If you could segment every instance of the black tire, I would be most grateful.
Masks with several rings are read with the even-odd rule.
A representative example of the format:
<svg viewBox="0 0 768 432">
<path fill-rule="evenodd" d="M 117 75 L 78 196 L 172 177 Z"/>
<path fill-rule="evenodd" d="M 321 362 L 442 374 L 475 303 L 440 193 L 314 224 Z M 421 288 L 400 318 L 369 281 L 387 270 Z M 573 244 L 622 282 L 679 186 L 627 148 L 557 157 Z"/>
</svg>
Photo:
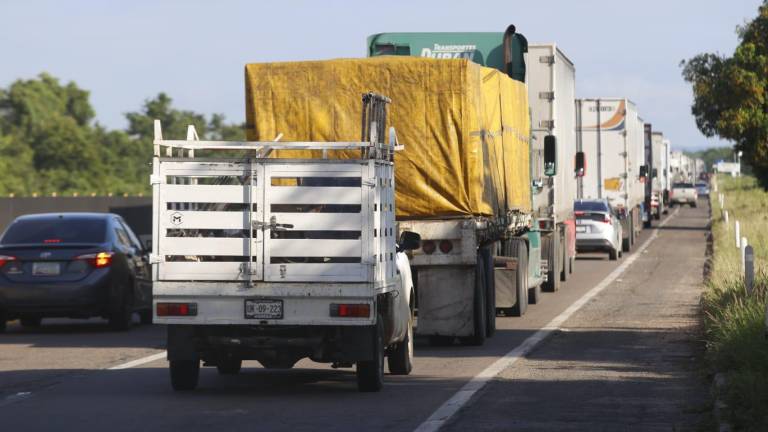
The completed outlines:
<svg viewBox="0 0 768 432">
<path fill-rule="evenodd" d="M 631 248 L 630 241 L 630 240 L 631 239 L 622 237 L 622 245 L 621 247 L 623 252 L 629 252 Z"/>
<path fill-rule="evenodd" d="M 560 237 L 557 233 L 553 233 L 542 238 L 543 255 L 545 256 L 548 262 L 547 277 L 547 281 L 543 283 L 542 288 L 544 291 L 551 292 L 555 292 L 559 290 L 561 282 L 559 268 L 560 270 L 561 253 L 557 253 L 560 249 L 559 243 Z"/>
<path fill-rule="evenodd" d="M 404 340 L 393 345 L 390 350 L 387 360 L 390 373 L 394 375 L 409 375 L 412 370 L 414 346 L 413 339 L 413 309 L 411 309 L 411 315 L 408 324 L 408 328 Z"/>
<path fill-rule="evenodd" d="M 630 247 L 634 247 L 636 240 L 636 236 L 635 225 L 636 227 L 634 216 L 634 212 L 633 210 L 630 214 L 629 224 L 630 230 L 629 236 L 630 240 Z"/>
<path fill-rule="evenodd" d="M 114 331 L 126 331 L 132 326 L 133 314 L 133 297 L 131 292 L 127 287 L 122 286 L 117 289 L 122 292 L 120 293 L 122 298 L 119 304 L 113 306 L 113 309 L 108 317 L 109 325 Z"/>
<path fill-rule="evenodd" d="M 692 208 L 696 208 L 697 207 L 697 203 L 693 202 L 695 203 L 693 203 L 690 205 Z"/>
<path fill-rule="evenodd" d="M 475 279 L 473 305 L 473 335 L 468 337 L 463 337 L 460 339 L 463 345 L 479 346 L 483 345 L 487 337 L 487 310 L 486 292 L 485 269 L 485 265 L 480 254 L 478 254 L 475 271 Z"/>
<path fill-rule="evenodd" d="M 40 317 L 29 317 L 25 318 L 21 318 L 20 321 L 22 327 L 29 328 L 38 328 L 40 327 L 42 322 L 42 318 Z"/>
<path fill-rule="evenodd" d="M 568 258 L 569 264 L 569 273 L 571 273 L 571 275 L 574 271 L 575 265 L 575 258 L 576 257 L 572 256 Z"/>
<path fill-rule="evenodd" d="M 623 257 L 623 253 L 621 249 L 618 249 L 617 252 L 618 254 L 618 258 L 622 258 Z"/>
<path fill-rule="evenodd" d="M 489 247 L 481 249 L 481 255 L 483 259 L 486 293 L 485 298 L 486 310 L 485 314 L 486 318 L 486 337 L 492 337 L 495 333 L 496 329 L 495 286 L 494 265 L 492 249 Z"/>
<path fill-rule="evenodd" d="M 193 390 L 197 387 L 199 379 L 200 364 L 198 360 L 176 360 L 174 361 L 169 361 L 169 368 L 172 388 L 176 391 L 189 391 Z"/>
<path fill-rule="evenodd" d="M 0 315 L 0 333 L 4 333 L 6 331 L 7 325 L 7 319 L 1 312 Z"/>
<path fill-rule="evenodd" d="M 661 218 L 662 211 L 661 210 L 657 210 L 657 212 L 653 215 L 655 220 L 660 220 Z"/>
<path fill-rule="evenodd" d="M 384 347 L 383 336 L 384 330 L 382 317 L 378 315 L 376 325 L 371 328 L 371 336 L 373 339 L 373 359 L 365 361 L 358 361 L 356 367 L 356 374 L 358 390 L 361 392 L 379 392 L 383 386 L 384 364 Z"/>
<path fill-rule="evenodd" d="M 242 367 L 242 359 L 235 357 L 226 357 L 226 358 L 219 360 L 217 364 L 217 370 L 220 375 L 235 375 L 239 373 Z"/>
<path fill-rule="evenodd" d="M 528 271 L 528 250 L 526 244 L 520 239 L 516 239 L 516 245 L 513 250 L 518 263 L 516 274 L 516 287 L 517 301 L 515 305 L 509 309 L 511 315 L 520 317 L 525 314 L 529 300 Z M 539 301 L 540 285 L 534 288 L 536 291 L 536 301 Z"/>
<path fill-rule="evenodd" d="M 567 269 L 568 263 L 568 258 L 567 243 L 565 233 L 560 239 L 560 250 L 562 250 L 561 266 L 562 266 L 560 274 L 560 282 L 566 282 L 568 278 L 568 273 Z"/>
<path fill-rule="evenodd" d="M 139 311 L 140 323 L 143 325 L 151 325 L 153 322 L 153 313 L 152 309 L 146 309 Z"/>
<path fill-rule="evenodd" d="M 609 259 L 610 261 L 614 261 L 618 260 L 618 251 L 615 249 L 610 249 L 609 252 Z"/>
</svg>

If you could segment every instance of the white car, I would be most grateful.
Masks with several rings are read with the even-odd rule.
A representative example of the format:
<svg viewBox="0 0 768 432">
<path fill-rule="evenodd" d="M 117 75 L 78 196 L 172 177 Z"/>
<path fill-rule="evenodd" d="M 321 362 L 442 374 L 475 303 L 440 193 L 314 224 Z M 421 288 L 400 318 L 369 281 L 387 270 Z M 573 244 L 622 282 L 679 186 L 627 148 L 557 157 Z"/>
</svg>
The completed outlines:
<svg viewBox="0 0 768 432">
<path fill-rule="evenodd" d="M 609 253 L 609 260 L 616 260 L 622 256 L 622 227 L 617 213 L 606 199 L 597 199 L 593 200 L 577 200 L 574 204 L 574 213 L 576 220 L 576 247 L 578 252 L 586 252 L 603 251 Z"/>
</svg>

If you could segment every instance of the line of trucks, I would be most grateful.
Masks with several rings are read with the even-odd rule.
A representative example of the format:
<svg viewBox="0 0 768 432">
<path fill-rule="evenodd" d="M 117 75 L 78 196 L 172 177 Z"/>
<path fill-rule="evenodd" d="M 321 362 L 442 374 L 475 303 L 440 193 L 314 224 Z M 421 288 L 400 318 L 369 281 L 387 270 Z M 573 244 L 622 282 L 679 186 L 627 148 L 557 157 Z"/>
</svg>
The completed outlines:
<svg viewBox="0 0 768 432">
<path fill-rule="evenodd" d="M 541 291 L 558 291 L 576 268 L 576 224 L 574 200 L 607 198 L 622 214 L 624 251 L 631 250 L 641 229 L 666 210 L 670 186 L 670 142 L 641 118 L 634 103 L 625 98 L 576 99 L 574 63 L 554 44 L 531 44 L 512 26 L 498 33 L 386 33 L 369 36 L 367 58 L 320 61 L 248 64 L 245 69 L 247 142 L 203 141 L 191 127 L 185 140 L 164 139 L 159 121 L 155 126 L 153 169 L 153 234 L 151 262 L 153 270 L 154 322 L 168 325 L 167 350 L 173 389 L 186 391 L 196 387 L 201 363 L 227 375 L 239 372 L 243 360 L 258 360 L 265 368 L 290 368 L 303 357 L 341 367 L 355 367 L 359 391 L 378 391 L 383 384 L 385 359 L 391 374 L 411 373 L 415 335 L 426 337 L 433 344 L 481 345 L 494 334 L 497 315 L 522 316 L 528 305 L 542 301 Z"/>
</svg>

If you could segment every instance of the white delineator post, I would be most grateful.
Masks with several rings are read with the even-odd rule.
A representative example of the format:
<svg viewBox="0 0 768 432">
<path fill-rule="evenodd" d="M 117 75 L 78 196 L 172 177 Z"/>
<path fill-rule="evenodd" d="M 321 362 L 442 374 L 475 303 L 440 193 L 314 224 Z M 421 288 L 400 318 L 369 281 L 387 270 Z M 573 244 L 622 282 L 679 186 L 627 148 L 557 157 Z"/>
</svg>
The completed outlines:
<svg viewBox="0 0 768 432">
<path fill-rule="evenodd" d="M 723 219 L 727 229 L 728 230 L 730 229 L 729 222 L 729 217 L 728 212 L 729 211 L 725 210 L 723 212 Z"/>
<path fill-rule="evenodd" d="M 739 248 L 740 248 L 740 239 L 741 241 L 740 232 L 740 225 L 738 220 L 736 220 L 735 223 L 735 233 L 736 247 Z"/>
</svg>

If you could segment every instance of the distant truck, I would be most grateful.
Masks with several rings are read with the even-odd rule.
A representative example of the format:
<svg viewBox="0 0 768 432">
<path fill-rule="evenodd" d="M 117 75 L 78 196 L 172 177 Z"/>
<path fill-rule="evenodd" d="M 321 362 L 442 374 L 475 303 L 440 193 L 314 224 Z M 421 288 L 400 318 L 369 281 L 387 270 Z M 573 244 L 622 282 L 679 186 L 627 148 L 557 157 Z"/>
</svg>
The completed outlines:
<svg viewBox="0 0 768 432">
<path fill-rule="evenodd" d="M 595 199 L 606 198 L 620 213 L 623 234 L 622 251 L 629 252 L 636 241 L 642 228 L 642 211 L 645 195 L 644 184 L 641 180 L 641 168 L 645 163 L 644 124 L 639 117 L 634 103 L 624 98 L 603 98 L 599 99 L 576 99 L 576 129 L 578 148 L 584 153 L 586 170 L 579 193 L 579 199 Z"/>
<path fill-rule="evenodd" d="M 669 203 L 669 180 L 668 176 L 669 170 L 668 160 L 669 150 L 669 141 L 665 139 L 662 132 L 652 132 L 653 158 L 653 162 L 651 170 L 653 200 L 657 204 L 652 207 L 652 214 L 655 220 L 659 220 L 662 214 L 666 214 Z"/>
<path fill-rule="evenodd" d="M 470 32 L 380 33 L 368 37 L 368 56 L 397 55 L 443 59 L 464 58 L 485 66 L 500 70 L 513 79 L 526 82 L 531 110 L 532 149 L 530 163 L 533 186 L 534 229 L 530 232 L 541 236 L 541 263 L 544 267 L 546 276 L 542 286 L 545 290 L 556 291 L 574 269 L 575 250 L 575 221 L 573 213 L 573 203 L 576 197 L 575 174 L 578 170 L 574 165 L 576 148 L 574 127 L 575 73 L 574 65 L 555 44 L 529 45 L 526 39 L 511 26 L 504 32 Z M 556 148 L 555 162 L 545 166 L 544 159 L 546 141 Z M 541 283 L 537 266 L 531 266 L 528 285 L 534 287 Z M 529 256 L 529 263 L 539 262 L 539 257 Z M 538 297 L 535 290 L 531 290 L 531 295 Z M 506 302 L 498 306 L 509 306 Z"/>
<path fill-rule="evenodd" d="M 153 169 L 153 221 L 152 264 L 154 323 L 167 325 L 167 356 L 174 390 L 192 390 L 197 386 L 201 360 L 205 366 L 215 366 L 221 374 L 238 374 L 243 360 L 258 360 L 265 368 L 287 369 L 304 357 L 342 367 L 355 366 L 359 391 L 378 391 L 382 387 L 385 356 L 392 374 L 409 374 L 412 368 L 414 307 L 413 287 L 406 250 L 419 247 L 418 235 L 406 232 L 395 238 L 394 132 L 386 141 L 385 98 L 369 94 L 364 98 L 362 139 L 342 142 L 247 142 L 199 141 L 191 126 L 186 140 L 165 140 L 159 120 L 155 122 Z M 297 158 L 281 151 L 296 148 L 321 152 L 348 150 L 356 155 L 353 159 Z M 359 105 L 359 92 L 346 92 L 347 97 Z"/>
</svg>

